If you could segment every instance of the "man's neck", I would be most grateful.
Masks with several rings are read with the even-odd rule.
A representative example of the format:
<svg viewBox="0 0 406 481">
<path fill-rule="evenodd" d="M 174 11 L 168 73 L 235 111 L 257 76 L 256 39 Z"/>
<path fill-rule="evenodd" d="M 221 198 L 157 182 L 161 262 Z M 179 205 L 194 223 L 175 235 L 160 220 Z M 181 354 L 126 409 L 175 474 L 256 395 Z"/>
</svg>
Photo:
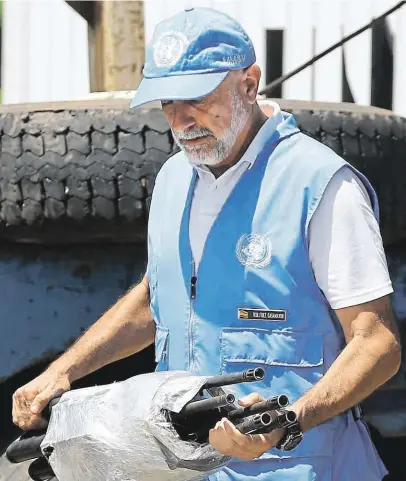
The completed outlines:
<svg viewBox="0 0 406 481">
<path fill-rule="evenodd" d="M 242 157 L 259 131 L 268 118 L 256 103 L 253 107 L 253 113 L 247 124 L 239 136 L 233 149 L 229 156 L 223 161 L 215 166 L 207 166 L 216 178 L 220 177 L 222 174 L 238 162 Z"/>
</svg>

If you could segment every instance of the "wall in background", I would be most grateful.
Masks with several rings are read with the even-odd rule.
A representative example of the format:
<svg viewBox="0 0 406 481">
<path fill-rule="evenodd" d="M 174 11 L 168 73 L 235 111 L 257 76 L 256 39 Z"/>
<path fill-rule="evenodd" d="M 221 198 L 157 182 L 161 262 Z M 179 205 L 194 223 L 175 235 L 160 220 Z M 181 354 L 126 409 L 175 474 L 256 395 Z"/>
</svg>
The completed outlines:
<svg viewBox="0 0 406 481">
<path fill-rule="evenodd" d="M 3 103 L 18 102 L 64 100 L 82 97 L 89 92 L 87 37 L 87 27 L 85 21 L 62 0 L 8 0 L 4 6 L 3 55 L 2 81 L 4 90 Z M 241 22 L 254 42 L 258 61 L 263 73 L 261 88 L 265 86 L 267 70 L 267 31 L 278 30 L 283 32 L 282 72 L 287 73 L 346 35 L 354 31 L 395 4 L 396 0 L 263 0 L 145 0 L 145 36 L 147 42 L 151 37 L 155 25 L 165 18 L 188 6 L 208 6 L 227 12 Z M 281 95 L 285 98 L 338 102 L 343 100 L 343 91 L 347 91 L 346 98 L 353 97 L 356 103 L 369 105 L 371 101 L 372 53 L 372 33 L 370 29 L 349 42 L 343 50 L 339 49 L 283 84 Z M 392 43 L 393 59 L 393 79 L 392 108 L 397 113 L 406 116 L 406 31 L 406 6 L 388 17 L 388 31 Z M 343 51 L 346 77 L 343 73 Z"/>
<path fill-rule="evenodd" d="M 241 22 L 254 43 L 258 61 L 263 73 L 261 88 L 265 86 L 266 80 L 265 75 L 267 63 L 267 31 L 274 30 L 283 31 L 283 52 L 282 67 L 283 73 L 288 73 L 345 36 L 353 32 L 396 4 L 397 0 L 250 0 L 147 0 L 145 8 L 145 31 L 146 41 L 150 40 L 155 24 L 186 6 L 206 6 L 225 11 Z M 304 71 L 284 83 L 282 89 L 282 98 L 339 102 L 342 101 L 343 87 L 343 51 L 338 49 Z M 356 103 L 370 105 L 371 99 L 372 49 L 372 31 L 368 30 L 346 44 L 344 48 L 345 64 L 348 83 Z M 406 115 L 406 36 L 406 6 L 388 17 L 388 25 L 393 41 L 394 72 L 392 108 L 399 114 Z"/>
<path fill-rule="evenodd" d="M 89 66 L 87 42 L 87 22 L 62 0 L 8 0 L 3 3 L 2 60 L 2 103 L 14 103 L 67 100 L 86 96 L 89 92 Z"/>
</svg>

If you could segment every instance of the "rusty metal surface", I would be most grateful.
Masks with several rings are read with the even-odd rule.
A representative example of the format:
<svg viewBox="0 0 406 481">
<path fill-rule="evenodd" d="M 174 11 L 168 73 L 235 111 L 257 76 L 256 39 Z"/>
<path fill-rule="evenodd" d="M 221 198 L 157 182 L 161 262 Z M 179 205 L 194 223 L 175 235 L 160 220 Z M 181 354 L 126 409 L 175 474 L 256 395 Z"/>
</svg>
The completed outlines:
<svg viewBox="0 0 406 481">
<path fill-rule="evenodd" d="M 51 247 L 28 245 L 5 244 L 0 246 L 0 284 L 2 295 L 0 306 L 2 349 L 0 349 L 0 381 L 41 360 L 54 357 L 57 352 L 61 352 L 101 315 L 119 296 L 142 276 L 146 263 L 146 252 L 143 246 L 127 245 L 126 247 L 110 245 L 88 246 L 65 246 Z M 402 247 L 387 249 L 388 264 L 395 290 L 392 301 L 403 333 L 406 327 L 406 248 Z M 403 369 L 390 384 L 395 387 L 406 386 L 405 381 L 406 364 Z"/>
<path fill-rule="evenodd" d="M 146 265 L 145 247 L 128 245 L 124 248 L 120 246 L 105 245 L 95 246 L 69 246 L 51 247 L 28 245 L 5 244 L 0 246 L 0 287 L 1 291 L 0 316 L 1 329 L 0 370 L 0 382 L 27 367 L 43 360 L 54 358 L 56 354 L 63 351 L 134 283 L 141 279 Z"/>
</svg>

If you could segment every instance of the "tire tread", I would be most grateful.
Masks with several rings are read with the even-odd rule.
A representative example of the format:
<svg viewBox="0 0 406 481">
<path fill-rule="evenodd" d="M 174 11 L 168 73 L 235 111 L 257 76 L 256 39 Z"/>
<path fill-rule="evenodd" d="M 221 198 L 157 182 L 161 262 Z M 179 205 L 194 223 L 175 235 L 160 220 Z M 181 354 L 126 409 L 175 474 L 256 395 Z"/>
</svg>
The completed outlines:
<svg viewBox="0 0 406 481">
<path fill-rule="evenodd" d="M 67 102 L 65 110 L 24 111 L 0 113 L 0 218 L 2 238 L 15 241 L 67 242 L 120 241 L 126 242 L 145 241 L 147 219 L 156 175 L 169 157 L 180 150 L 160 109 L 152 109 L 141 113 L 125 109 L 103 108 L 81 109 L 69 107 Z M 385 242 L 395 242 L 406 237 L 406 217 L 402 215 L 406 205 L 406 193 L 400 179 L 406 152 L 406 119 L 393 115 L 379 115 L 355 111 L 332 111 L 313 108 L 310 102 L 309 107 L 291 110 L 303 132 L 330 147 L 366 175 L 377 190 L 382 215 L 381 226 Z"/>
</svg>

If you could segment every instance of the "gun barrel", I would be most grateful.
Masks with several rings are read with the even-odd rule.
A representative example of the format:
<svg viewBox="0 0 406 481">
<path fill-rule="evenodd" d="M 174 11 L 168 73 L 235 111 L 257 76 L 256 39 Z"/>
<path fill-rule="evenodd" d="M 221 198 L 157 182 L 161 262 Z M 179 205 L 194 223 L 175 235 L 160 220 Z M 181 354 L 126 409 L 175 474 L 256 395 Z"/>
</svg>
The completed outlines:
<svg viewBox="0 0 406 481">
<path fill-rule="evenodd" d="M 239 373 L 227 374 L 211 377 L 213 378 L 208 379 L 203 388 L 207 389 L 215 387 L 221 387 L 227 385 L 236 384 L 246 382 L 252 382 L 256 381 L 263 380 L 265 376 L 265 372 L 263 368 L 253 368 Z"/>
<path fill-rule="evenodd" d="M 267 428 L 268 429 L 270 430 L 285 427 L 295 422 L 297 419 L 296 413 L 293 411 L 285 411 L 273 420 Z"/>
<path fill-rule="evenodd" d="M 273 418 L 272 421 L 266 427 L 260 428 L 256 431 L 256 434 L 271 432 L 275 429 L 284 427 L 288 426 L 293 423 L 297 420 L 296 414 L 292 411 L 286 411 Z"/>
<path fill-rule="evenodd" d="M 20 463 L 28 460 L 37 458 L 43 455 L 41 451 L 40 446 L 42 442 L 45 437 L 45 431 L 28 431 L 15 441 L 7 448 L 6 452 L 6 456 L 8 460 L 12 463 Z"/>
<path fill-rule="evenodd" d="M 274 410 L 286 407 L 289 403 L 289 398 L 285 395 L 279 395 L 281 396 L 276 396 L 261 402 L 256 403 L 249 407 L 243 408 L 238 408 L 228 413 L 228 419 L 233 420 L 247 417 L 252 415 Z"/>
<path fill-rule="evenodd" d="M 44 457 L 40 457 L 31 463 L 28 469 L 28 473 L 31 478 L 35 481 L 45 481 L 55 476 L 52 468 Z"/>
<path fill-rule="evenodd" d="M 207 399 L 191 402 L 184 407 L 180 413 L 180 415 L 185 416 L 189 416 L 221 407 L 231 404 L 235 402 L 235 396 L 232 394 L 224 394 L 226 395 L 217 396 Z"/>
<path fill-rule="evenodd" d="M 255 415 L 252 417 L 247 419 L 241 423 L 236 426 L 239 431 L 244 434 L 248 434 L 261 429 L 267 428 L 272 421 L 272 417 L 269 413 L 265 412 L 264 413 Z"/>
</svg>

